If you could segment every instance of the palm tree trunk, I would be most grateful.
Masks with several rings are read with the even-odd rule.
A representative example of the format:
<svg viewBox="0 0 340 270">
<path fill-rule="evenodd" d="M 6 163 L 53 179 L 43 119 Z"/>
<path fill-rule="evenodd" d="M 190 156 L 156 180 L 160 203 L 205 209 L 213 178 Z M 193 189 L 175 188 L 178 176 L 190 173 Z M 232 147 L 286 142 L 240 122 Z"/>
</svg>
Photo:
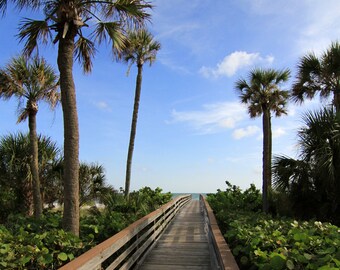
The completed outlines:
<svg viewBox="0 0 340 270">
<path fill-rule="evenodd" d="M 264 110 L 263 113 L 263 174 L 262 172 L 263 184 L 262 189 L 263 211 L 268 214 L 269 205 L 268 198 L 268 194 L 269 186 L 271 182 L 271 129 L 270 114 L 269 110 Z"/>
<path fill-rule="evenodd" d="M 58 52 L 58 66 L 60 73 L 60 81 L 61 99 L 63 112 L 64 128 L 64 175 L 63 179 L 64 183 L 64 202 L 63 225 L 64 230 L 68 231 L 76 235 L 79 235 L 79 158 L 79 134 L 78 119 L 76 103 L 76 95 L 73 74 L 73 64 L 74 40 L 76 33 L 75 27 L 70 27 L 65 38 L 60 38 Z"/>
<path fill-rule="evenodd" d="M 127 160 L 126 172 L 125 189 L 125 197 L 129 197 L 130 188 L 131 170 L 132 160 L 134 148 L 134 144 L 136 133 L 138 115 L 140 99 L 141 94 L 142 76 L 142 65 L 138 63 L 138 72 L 136 80 L 136 86 L 135 93 L 134 106 L 132 120 L 130 135 L 130 139 L 129 144 Z"/>
<path fill-rule="evenodd" d="M 30 167 L 32 175 L 32 179 L 33 193 L 34 215 L 36 218 L 40 218 L 42 214 L 42 202 L 40 186 L 39 172 L 38 161 L 38 142 L 36 130 L 36 117 L 37 111 L 32 111 L 34 112 L 30 112 L 28 119 L 29 123 L 30 148 L 30 152 L 31 157 L 30 162 Z"/>
</svg>

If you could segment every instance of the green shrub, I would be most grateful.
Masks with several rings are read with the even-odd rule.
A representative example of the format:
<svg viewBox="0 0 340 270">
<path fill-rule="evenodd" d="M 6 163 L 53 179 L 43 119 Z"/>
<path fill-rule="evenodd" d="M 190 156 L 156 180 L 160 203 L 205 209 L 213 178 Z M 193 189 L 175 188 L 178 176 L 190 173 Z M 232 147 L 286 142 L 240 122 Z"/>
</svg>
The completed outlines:
<svg viewBox="0 0 340 270">
<path fill-rule="evenodd" d="M 340 228 L 329 223 L 323 223 L 315 221 L 299 221 L 289 218 L 277 218 L 273 219 L 271 215 L 266 215 L 261 212 L 261 196 L 259 191 L 252 184 L 250 188 L 243 192 L 237 186 L 233 186 L 227 181 L 227 190 L 208 195 L 207 200 L 214 211 L 221 230 L 237 261 L 241 269 L 279 270 L 283 269 L 298 270 L 302 269 L 331 270 L 340 269 Z M 289 213 L 289 205 L 284 197 L 279 197 L 274 195 L 275 203 L 286 202 L 280 209 Z"/>
<path fill-rule="evenodd" d="M 26 227 L 22 227 L 14 233 L 3 226 L 0 226 L 0 269 L 56 269 L 70 260 L 79 255 L 89 248 L 88 244 L 84 243 L 77 237 L 60 229 L 53 229 L 40 233 L 30 233 L 31 227 L 29 223 Z"/>
<path fill-rule="evenodd" d="M 227 189 L 224 191 L 218 190 L 217 194 L 208 194 L 207 199 L 212 208 L 217 212 L 228 209 L 228 211 L 237 210 L 258 211 L 262 209 L 262 202 L 260 190 L 258 190 L 254 184 L 251 184 L 250 187 L 243 192 L 238 186 L 232 185 L 226 180 Z"/>
<path fill-rule="evenodd" d="M 260 269 L 321 269 L 339 269 L 340 265 L 340 247 L 339 228 L 328 223 L 314 222 L 300 222 L 289 219 L 272 219 L 268 216 L 260 214 L 254 214 L 245 212 L 232 215 L 233 221 L 229 222 L 225 237 L 233 252 L 240 263 L 242 269 L 249 269 L 253 264 Z M 229 216 L 227 219 L 232 220 Z"/>
</svg>

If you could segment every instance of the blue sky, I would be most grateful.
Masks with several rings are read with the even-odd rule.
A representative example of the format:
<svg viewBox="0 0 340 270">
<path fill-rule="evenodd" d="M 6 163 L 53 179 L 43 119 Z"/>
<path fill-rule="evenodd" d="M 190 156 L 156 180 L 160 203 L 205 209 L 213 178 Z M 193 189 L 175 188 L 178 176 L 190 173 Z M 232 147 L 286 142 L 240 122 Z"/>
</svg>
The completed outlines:
<svg viewBox="0 0 340 270">
<path fill-rule="evenodd" d="M 250 70 L 255 67 L 282 69 L 291 68 L 292 79 L 282 87 L 289 89 L 294 77 L 299 58 L 308 52 L 313 51 L 318 54 L 327 49 L 332 41 L 338 40 L 340 36 L 340 2 L 336 0 L 213 0 L 155 0 L 149 29 L 163 46 L 153 66 L 144 66 L 141 102 L 133 162 L 131 189 L 137 189 L 144 186 L 161 187 L 164 191 L 179 192 L 215 192 L 217 188 L 224 189 L 227 180 L 246 189 L 251 182 L 261 189 L 262 155 L 262 132 L 261 119 L 250 119 L 244 106 L 240 104 L 234 88 L 236 80 L 247 75 Z M 95 58 L 93 72 L 85 76 L 78 64 L 74 64 L 74 76 L 76 87 L 80 128 L 80 160 L 88 162 L 97 162 L 105 167 L 108 182 L 118 189 L 124 186 L 126 158 L 129 138 L 136 72 L 136 68 L 132 68 L 130 75 L 126 76 L 127 64 L 113 62 L 109 46 L 101 45 Z M 296 131 L 302 124 L 301 115 L 304 111 L 317 108 L 322 104 L 318 98 L 299 106 L 290 103 L 288 116 L 273 119 L 273 154 L 297 157 Z M 4 66 L 10 58 L 20 53 L 22 46 L 16 37 L 18 22 L 22 17 L 41 18 L 39 14 L 18 13 L 9 7 L 6 16 L 0 19 L 0 67 Z M 38 132 L 52 137 L 62 148 L 63 132 L 61 105 L 53 113 L 41 102 L 38 114 Z M 0 134 L 28 130 L 27 123 L 16 124 L 17 100 L 0 101 Z M 48 45 L 39 51 L 57 71 L 56 59 L 57 46 Z"/>
</svg>

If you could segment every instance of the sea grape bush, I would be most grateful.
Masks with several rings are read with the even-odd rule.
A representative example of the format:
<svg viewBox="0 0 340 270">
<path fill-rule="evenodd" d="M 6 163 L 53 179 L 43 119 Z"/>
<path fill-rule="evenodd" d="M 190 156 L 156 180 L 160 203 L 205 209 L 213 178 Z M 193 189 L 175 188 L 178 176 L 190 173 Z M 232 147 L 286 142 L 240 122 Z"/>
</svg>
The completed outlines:
<svg viewBox="0 0 340 270">
<path fill-rule="evenodd" d="M 241 212 L 237 215 L 233 215 L 233 221 L 228 217 L 224 217 L 230 220 L 225 235 L 226 240 L 231 247 L 234 255 L 237 257 L 242 269 L 271 269 L 275 270 L 288 269 L 305 269 L 334 270 L 340 268 L 340 228 L 331 224 L 314 221 L 308 221 L 300 222 L 290 219 L 272 219 L 266 215 Z M 218 217 L 223 219 L 223 214 Z M 256 267 L 251 268 L 252 265 Z"/>
<path fill-rule="evenodd" d="M 227 187 L 225 191 L 218 190 L 216 194 L 208 194 L 208 198 L 209 204 L 213 207 L 214 211 L 218 212 L 226 209 L 231 210 L 241 210 L 258 211 L 262 209 L 262 200 L 260 190 L 258 190 L 254 184 L 251 184 L 249 188 L 244 191 L 241 190 L 240 187 L 231 184 L 230 182 L 226 181 Z"/>
<path fill-rule="evenodd" d="M 34 233 L 30 232 L 30 223 L 25 227 L 21 227 L 18 231 L 14 232 L 9 230 L 3 226 L 0 226 L 0 269 L 55 269 L 79 255 L 90 247 L 89 244 L 83 242 L 77 237 L 60 229 L 54 229 L 40 233 Z"/>
<path fill-rule="evenodd" d="M 164 194 L 160 188 L 153 190 L 147 187 L 135 192 L 128 201 L 124 199 L 123 194 L 113 194 L 107 198 L 107 204 L 105 208 L 101 210 L 96 208 L 92 208 L 81 217 L 80 224 L 80 238 L 61 230 L 61 212 L 55 211 L 47 211 L 40 220 L 32 217 L 25 217 L 19 214 L 9 216 L 6 223 L 0 226 L 0 269 L 32 269 L 36 270 L 45 269 L 53 270 L 58 268 L 97 244 L 101 242 L 120 231 L 145 214 L 154 210 L 171 199 L 171 193 Z"/>
<path fill-rule="evenodd" d="M 283 218 L 273 218 L 269 215 L 258 212 L 250 211 L 245 202 L 238 202 L 237 205 L 245 205 L 246 207 L 237 209 L 235 204 L 230 204 L 227 199 L 225 206 L 220 202 L 215 199 L 219 196 L 218 194 L 209 195 L 207 199 L 214 211 L 219 222 L 220 227 L 241 269 L 279 270 L 288 269 L 290 270 L 297 269 L 333 270 L 340 269 L 340 228 L 329 223 L 323 223 L 316 221 L 297 221 L 293 219 Z M 243 194 L 237 197 L 242 198 Z"/>
</svg>

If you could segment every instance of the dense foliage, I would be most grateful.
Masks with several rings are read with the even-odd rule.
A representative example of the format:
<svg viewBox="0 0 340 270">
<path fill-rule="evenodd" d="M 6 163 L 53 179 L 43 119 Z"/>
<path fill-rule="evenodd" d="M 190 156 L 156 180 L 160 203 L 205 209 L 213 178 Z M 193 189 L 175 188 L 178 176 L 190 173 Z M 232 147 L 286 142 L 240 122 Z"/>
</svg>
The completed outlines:
<svg viewBox="0 0 340 270">
<path fill-rule="evenodd" d="M 207 198 L 209 203 L 213 209 L 219 222 L 219 225 L 241 269 L 266 269 L 270 270 L 293 269 L 307 269 L 330 270 L 340 269 L 340 228 L 329 223 L 323 223 L 316 221 L 299 221 L 289 218 L 275 218 L 257 211 L 261 204 L 258 200 L 260 196 L 259 190 L 252 186 L 243 193 L 238 187 L 234 186 L 227 182 L 227 187 L 226 191 L 219 191 L 215 194 L 209 194 Z"/>
<path fill-rule="evenodd" d="M 4 222 L 9 214 L 22 213 L 30 216 L 33 212 L 32 174 L 29 164 L 30 156 L 29 135 L 22 133 L 4 135 L 0 140 L 0 207 L 2 211 L 0 213 L 0 223 Z M 42 202 L 45 205 L 52 207 L 55 202 L 62 204 L 64 195 L 63 174 L 64 164 L 63 159 L 60 155 L 61 151 L 50 137 L 39 135 L 38 140 L 39 150 L 38 154 L 39 174 Z M 92 203 L 97 200 L 102 200 L 107 193 L 114 191 L 112 187 L 106 183 L 104 168 L 97 164 L 81 163 L 79 173 L 80 199 L 80 205 L 88 203 Z"/>
<path fill-rule="evenodd" d="M 6 223 L 0 226 L 0 269 L 56 269 L 84 252 L 93 246 L 99 243 L 120 231 L 136 220 L 148 213 L 154 210 L 171 199 L 171 194 L 167 193 L 163 194 L 160 188 L 153 190 L 148 187 L 146 187 L 132 193 L 127 202 L 122 193 L 112 193 L 104 199 L 105 208 L 101 209 L 93 207 L 89 210 L 85 210 L 80 221 L 80 237 L 75 236 L 62 230 L 61 227 L 61 213 L 57 211 L 51 211 L 45 212 L 41 219 L 36 219 L 32 217 L 25 217 L 19 214 L 9 216 Z"/>
<path fill-rule="evenodd" d="M 295 218 L 307 219 L 314 218 L 323 221 L 327 221 L 340 226 L 340 135 L 340 127 L 338 118 L 335 111 L 331 108 L 325 108 L 318 111 L 305 113 L 303 120 L 305 125 L 299 129 L 298 133 L 299 139 L 298 143 L 300 152 L 299 158 L 296 159 L 284 156 L 279 156 L 274 159 L 273 173 L 274 173 L 273 181 L 276 192 L 280 194 L 280 207 L 277 209 L 280 214 L 282 205 L 286 205 L 284 214 L 292 216 Z M 287 211 L 289 206 L 290 211 Z"/>
</svg>

